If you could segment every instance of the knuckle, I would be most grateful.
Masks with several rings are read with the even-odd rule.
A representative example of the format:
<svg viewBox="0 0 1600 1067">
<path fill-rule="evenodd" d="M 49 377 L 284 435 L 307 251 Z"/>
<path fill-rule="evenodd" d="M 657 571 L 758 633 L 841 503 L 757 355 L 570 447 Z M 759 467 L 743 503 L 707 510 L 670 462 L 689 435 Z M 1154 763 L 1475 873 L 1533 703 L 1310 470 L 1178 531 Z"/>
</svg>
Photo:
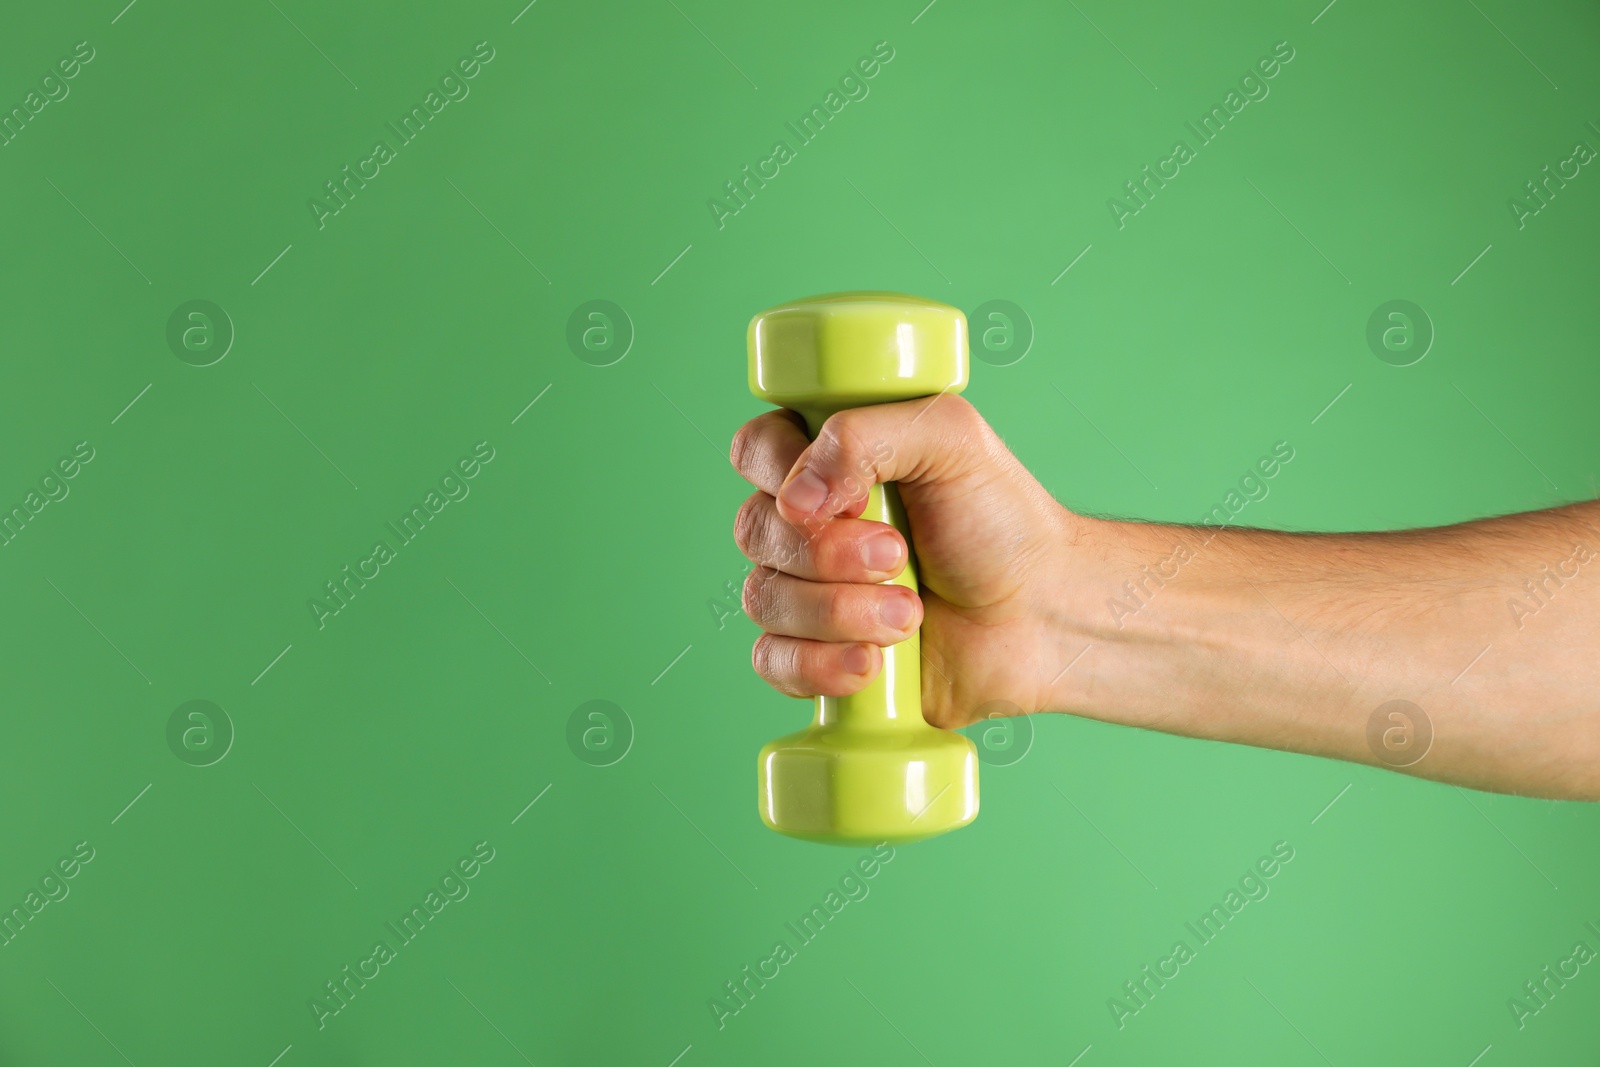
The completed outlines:
<svg viewBox="0 0 1600 1067">
<path fill-rule="evenodd" d="M 767 579 L 760 568 L 751 571 L 744 581 L 741 596 L 741 606 L 746 616 L 759 625 L 763 621 L 764 605 L 763 588 L 767 583 Z"/>
<path fill-rule="evenodd" d="M 793 672 L 793 655 L 787 650 L 788 644 L 773 634 L 762 634 L 752 646 L 752 664 L 757 674 L 775 687 L 782 687 L 791 681 L 790 676 Z"/>
<path fill-rule="evenodd" d="M 831 421 L 835 426 L 836 435 L 842 443 L 852 443 L 860 439 L 862 426 L 870 418 L 870 413 L 860 408 L 849 408 L 837 413 Z"/>
<path fill-rule="evenodd" d="M 970 423 L 983 421 L 976 408 L 969 400 L 957 393 L 948 393 L 950 417 L 956 421 Z"/>
<path fill-rule="evenodd" d="M 797 679 L 807 686 L 813 688 L 823 687 L 828 673 L 826 645 L 810 642 L 796 648 L 794 668 Z"/>
<path fill-rule="evenodd" d="M 790 535 L 779 538 L 779 544 L 775 546 L 771 560 L 764 562 L 775 571 L 794 573 L 804 553 L 806 539 Z"/>
<path fill-rule="evenodd" d="M 827 629 L 835 631 L 843 630 L 851 621 L 856 599 L 853 588 L 843 583 L 830 586 L 818 605 L 819 623 Z"/>
<path fill-rule="evenodd" d="M 837 465 L 849 469 L 854 467 L 850 459 L 861 451 L 867 424 L 872 417 L 871 413 L 858 409 L 848 409 L 835 414 L 823 428 L 828 434 L 828 454 Z"/>
<path fill-rule="evenodd" d="M 861 409 L 847 409 L 832 416 L 824 423 L 809 451 L 806 465 L 824 478 L 829 490 L 825 510 L 849 509 L 863 500 L 877 479 L 879 450 L 868 445 L 870 431 L 876 416 Z"/>
<path fill-rule="evenodd" d="M 812 447 L 814 452 L 818 453 L 832 465 L 840 462 L 858 436 L 856 429 L 860 417 L 854 409 L 848 409 L 837 413 L 828 418 L 817 435 Z"/>
<path fill-rule="evenodd" d="M 816 435 L 811 447 L 812 451 L 830 453 L 838 448 L 841 440 L 840 431 L 847 412 L 839 412 L 829 417 L 824 423 Z"/>
<path fill-rule="evenodd" d="M 773 673 L 773 661 L 775 656 L 773 635 L 764 633 L 757 638 L 752 647 L 752 665 L 755 671 L 764 678 L 770 678 Z"/>
<path fill-rule="evenodd" d="M 734 528 L 734 537 L 736 544 L 747 557 L 754 559 L 753 550 L 759 542 L 759 536 L 763 523 L 763 493 L 758 491 L 746 499 L 736 513 Z"/>
<path fill-rule="evenodd" d="M 949 399 L 953 402 L 947 408 L 946 417 L 952 432 L 960 441 L 969 442 L 977 441 L 987 443 L 988 438 L 993 437 L 993 431 L 972 403 L 959 395 L 951 395 Z"/>
<path fill-rule="evenodd" d="M 730 463 L 734 468 L 742 473 L 743 469 L 743 462 L 749 443 L 749 438 L 752 432 L 752 423 L 748 422 L 737 430 L 733 437 L 730 445 L 729 454 Z"/>
</svg>

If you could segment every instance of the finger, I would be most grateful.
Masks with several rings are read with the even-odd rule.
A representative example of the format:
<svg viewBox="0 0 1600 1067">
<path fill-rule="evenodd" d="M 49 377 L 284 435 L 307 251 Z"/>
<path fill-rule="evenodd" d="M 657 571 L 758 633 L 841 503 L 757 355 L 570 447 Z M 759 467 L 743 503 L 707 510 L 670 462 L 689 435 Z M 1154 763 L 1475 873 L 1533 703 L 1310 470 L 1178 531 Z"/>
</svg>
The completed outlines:
<svg viewBox="0 0 1600 1067">
<path fill-rule="evenodd" d="M 830 417 L 800 457 L 776 494 L 779 513 L 794 524 L 815 516 L 859 515 L 864 507 L 868 488 L 880 482 L 931 483 L 958 477 L 984 458 L 998 439 L 970 403 L 951 393 L 928 398 L 849 409 Z"/>
<path fill-rule="evenodd" d="M 870 644 L 833 644 L 778 635 L 768 633 L 758 638 L 752 650 L 752 663 L 758 675 L 779 691 L 794 697 L 828 696 L 841 697 L 860 692 L 881 670 L 881 651 Z"/>
<path fill-rule="evenodd" d="M 741 601 L 745 614 L 764 630 L 781 635 L 830 642 L 868 642 L 882 647 L 898 643 L 915 632 L 922 618 L 921 600 L 913 590 L 900 585 L 864 585 L 812 582 L 779 572 L 756 570 L 746 580 Z"/>
<path fill-rule="evenodd" d="M 786 408 L 767 412 L 749 421 L 736 432 L 730 448 L 730 460 L 739 474 L 758 489 L 774 495 L 808 443 L 803 421 L 798 414 Z"/>
<path fill-rule="evenodd" d="M 734 539 L 745 556 L 753 562 L 806 580 L 865 584 L 886 581 L 900 573 L 908 556 L 903 536 L 892 527 L 879 522 L 850 518 L 796 528 L 778 514 L 776 502 L 770 494 L 757 490 L 739 508 L 734 525 Z"/>
</svg>

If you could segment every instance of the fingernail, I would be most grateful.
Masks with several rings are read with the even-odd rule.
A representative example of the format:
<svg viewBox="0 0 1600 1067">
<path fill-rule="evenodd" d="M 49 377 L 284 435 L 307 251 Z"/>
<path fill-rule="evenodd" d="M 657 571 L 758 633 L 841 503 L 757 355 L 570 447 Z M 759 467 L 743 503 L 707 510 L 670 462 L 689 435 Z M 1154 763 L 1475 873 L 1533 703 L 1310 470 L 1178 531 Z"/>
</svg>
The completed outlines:
<svg viewBox="0 0 1600 1067">
<path fill-rule="evenodd" d="M 841 661 L 842 665 L 847 672 L 854 674 L 864 674 L 870 669 L 870 654 L 864 646 L 858 644 L 850 647 L 843 655 Z"/>
<path fill-rule="evenodd" d="M 865 566 L 871 571 L 884 572 L 891 571 L 901 558 L 901 546 L 899 538 L 891 533 L 883 532 L 870 536 L 862 545 L 862 558 Z"/>
<path fill-rule="evenodd" d="M 822 478 L 809 469 L 805 469 L 795 476 L 781 492 L 785 499 L 793 508 L 808 514 L 813 512 L 822 505 L 827 496 L 827 487 Z"/>
<path fill-rule="evenodd" d="M 908 627 L 915 613 L 914 606 L 909 597 L 894 596 L 880 606 L 880 615 L 885 624 L 896 630 L 903 630 Z"/>
</svg>

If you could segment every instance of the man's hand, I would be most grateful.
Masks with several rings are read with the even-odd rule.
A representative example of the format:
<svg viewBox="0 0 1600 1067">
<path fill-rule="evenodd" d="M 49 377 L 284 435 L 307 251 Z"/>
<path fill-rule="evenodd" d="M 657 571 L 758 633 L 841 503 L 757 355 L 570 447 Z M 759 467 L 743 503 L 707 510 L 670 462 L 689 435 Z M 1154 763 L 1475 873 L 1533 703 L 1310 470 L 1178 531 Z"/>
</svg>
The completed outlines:
<svg viewBox="0 0 1600 1067">
<path fill-rule="evenodd" d="M 882 668 L 880 648 L 903 640 L 922 626 L 924 716 L 935 725 L 954 728 L 975 721 L 981 704 L 1003 698 L 1027 711 L 1044 710 L 1050 680 L 1062 667 L 1044 621 L 1056 610 L 1055 566 L 1076 522 L 1017 461 L 969 403 L 950 395 L 849 410 L 829 418 L 814 442 L 808 442 L 800 417 L 789 411 L 771 411 L 742 426 L 732 442 L 732 464 L 756 489 L 736 514 L 735 540 L 756 565 L 744 586 L 743 609 L 765 632 L 752 650 L 755 670 L 774 687 L 792 696 L 846 695 L 862 689 Z M 859 518 L 871 483 L 897 481 L 915 541 L 922 597 L 903 587 L 879 584 L 901 572 L 907 559 L 905 538 L 888 525 Z"/>
</svg>

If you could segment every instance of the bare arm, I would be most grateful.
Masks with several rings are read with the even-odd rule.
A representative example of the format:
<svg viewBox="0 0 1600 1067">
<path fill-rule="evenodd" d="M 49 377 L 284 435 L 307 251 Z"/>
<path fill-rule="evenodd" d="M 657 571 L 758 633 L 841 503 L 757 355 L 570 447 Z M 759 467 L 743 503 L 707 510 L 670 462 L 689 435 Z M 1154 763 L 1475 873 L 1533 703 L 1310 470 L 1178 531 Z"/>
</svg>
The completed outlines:
<svg viewBox="0 0 1600 1067">
<path fill-rule="evenodd" d="M 1593 502 L 1433 529 L 1363 534 L 1296 534 L 1244 529 L 1175 527 L 1078 519 L 1078 543 L 1063 552 L 1061 610 L 1054 619 L 1061 663 L 1092 647 L 1046 694 L 1046 707 L 1176 733 L 1353 760 L 1483 789 L 1551 797 L 1600 798 L 1600 506 Z M 1132 586 L 1079 583 L 1086 555 L 1099 575 L 1125 571 Z"/>
</svg>

